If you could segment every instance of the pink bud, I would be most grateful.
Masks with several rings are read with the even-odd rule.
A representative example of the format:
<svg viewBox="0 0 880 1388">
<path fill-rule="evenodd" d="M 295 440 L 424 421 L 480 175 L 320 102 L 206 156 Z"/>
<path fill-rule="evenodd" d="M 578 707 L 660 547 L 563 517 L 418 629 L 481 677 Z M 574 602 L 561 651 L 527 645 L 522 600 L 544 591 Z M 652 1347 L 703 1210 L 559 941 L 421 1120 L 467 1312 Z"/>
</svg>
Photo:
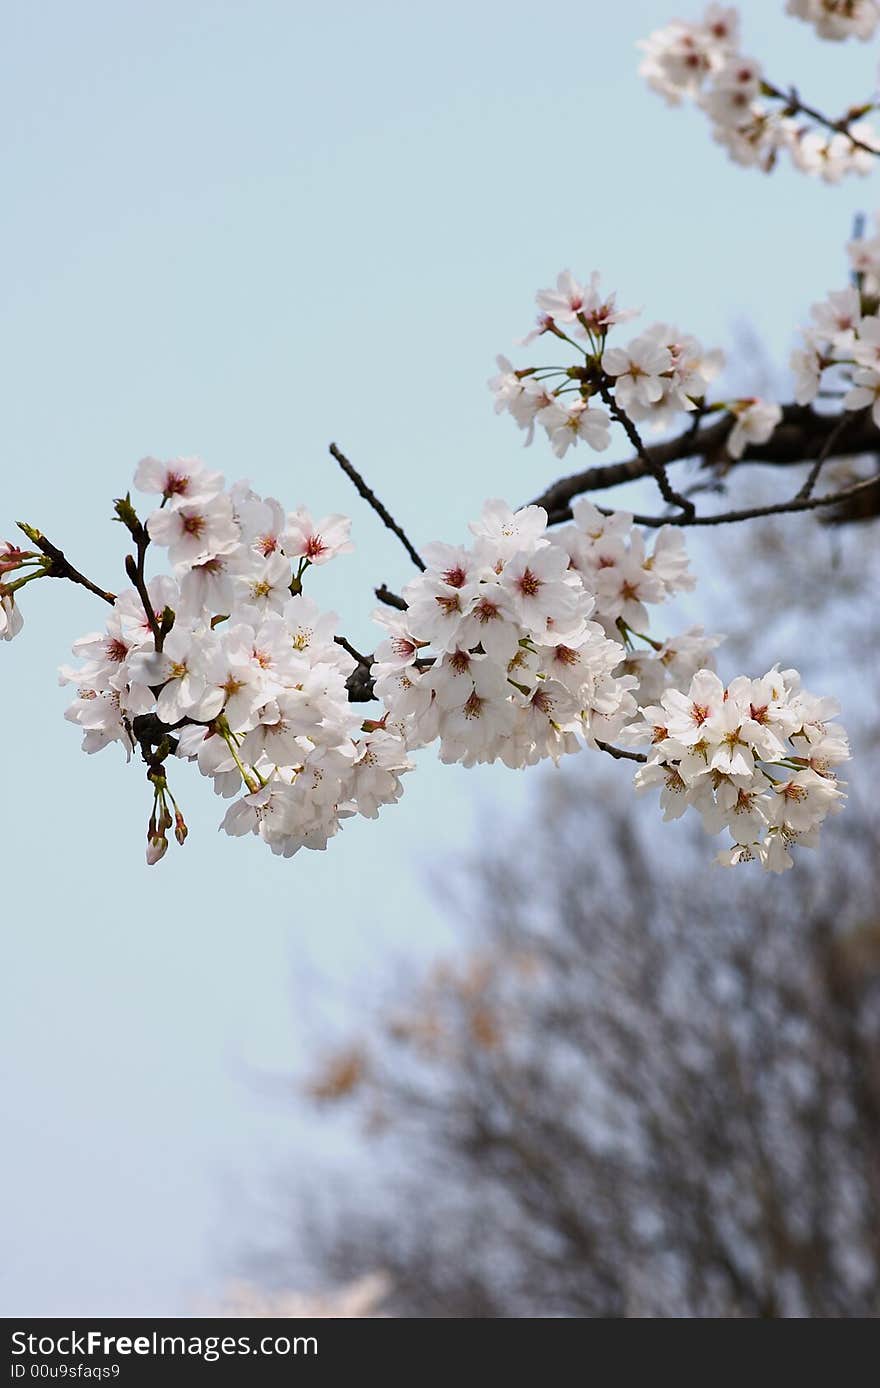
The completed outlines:
<svg viewBox="0 0 880 1388">
<path fill-rule="evenodd" d="M 164 835 L 157 834 L 148 839 L 146 854 L 146 861 L 148 865 L 153 865 L 158 862 L 164 855 L 168 847 L 168 842 Z"/>
</svg>

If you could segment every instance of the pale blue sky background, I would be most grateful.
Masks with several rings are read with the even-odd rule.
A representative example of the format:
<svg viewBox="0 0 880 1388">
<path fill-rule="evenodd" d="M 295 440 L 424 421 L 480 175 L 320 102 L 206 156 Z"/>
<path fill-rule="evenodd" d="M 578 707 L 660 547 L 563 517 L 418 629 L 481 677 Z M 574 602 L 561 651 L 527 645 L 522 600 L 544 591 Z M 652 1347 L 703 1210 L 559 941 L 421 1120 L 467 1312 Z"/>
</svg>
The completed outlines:
<svg viewBox="0 0 880 1388">
<path fill-rule="evenodd" d="M 723 345 L 737 320 L 752 323 L 780 361 L 810 301 L 844 279 L 842 247 L 857 208 L 873 209 L 873 187 L 858 180 L 832 190 L 782 169 L 771 180 L 730 166 L 695 111 L 669 111 L 638 82 L 634 41 L 679 10 L 679 0 L 608 3 L 336 3 L 6 3 L 0 59 L 1 250 L 3 267 L 0 535 L 21 517 L 39 525 L 100 581 L 118 585 L 123 536 L 107 519 L 139 456 L 194 453 L 292 504 L 354 512 L 357 553 L 316 576 L 314 596 L 340 610 L 352 640 L 370 646 L 371 585 L 407 581 L 407 561 L 325 456 L 336 438 L 420 541 L 458 537 L 487 494 L 524 501 L 555 474 L 546 448 L 524 452 L 511 420 L 494 418 L 485 386 L 495 356 L 531 326 L 533 292 L 566 265 L 584 274 L 597 267 L 623 299 Z M 291 1151 L 309 1165 L 310 1134 L 252 1075 L 289 1069 L 329 1009 L 370 993 L 392 954 L 428 955 L 452 934 L 424 888 L 425 868 L 494 833 L 495 807 L 522 794 L 523 778 L 504 771 L 461 772 L 428 762 L 380 822 L 351 825 L 327 852 L 279 862 L 258 844 L 218 838 L 221 807 L 195 775 L 179 777 L 192 834 L 187 847 L 148 871 L 141 852 L 149 798 L 140 768 L 126 770 L 116 749 L 86 760 L 54 677 L 72 639 L 101 620 L 92 599 L 70 586 L 44 584 L 26 591 L 26 634 L 0 654 L 3 743 L 3 1155 L 0 1313 L 181 1313 L 218 1285 L 222 1254 L 249 1225 L 248 1193 Z M 877 56 L 863 46 L 820 45 L 771 0 L 745 0 L 746 43 L 780 84 L 795 78 L 816 103 L 834 108 L 872 88 Z"/>
</svg>

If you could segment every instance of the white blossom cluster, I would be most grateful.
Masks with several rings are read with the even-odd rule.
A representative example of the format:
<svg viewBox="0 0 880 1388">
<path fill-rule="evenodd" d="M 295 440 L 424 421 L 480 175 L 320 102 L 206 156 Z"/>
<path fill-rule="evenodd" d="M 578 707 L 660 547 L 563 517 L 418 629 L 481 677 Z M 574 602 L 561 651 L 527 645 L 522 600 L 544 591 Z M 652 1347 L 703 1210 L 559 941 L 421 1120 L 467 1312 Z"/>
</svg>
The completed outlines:
<svg viewBox="0 0 880 1388">
<path fill-rule="evenodd" d="M 390 635 L 376 650 L 376 691 L 388 709 L 388 725 L 400 730 L 410 747 L 438 740 L 441 760 L 469 765 L 498 760 L 517 768 L 578 750 L 580 741 L 613 740 L 636 707 L 631 691 L 637 680 L 612 673 L 621 661 L 621 649 L 591 617 L 596 600 L 569 562 L 568 552 L 547 535 L 547 513 L 535 505 L 514 513 L 503 501 L 490 501 L 470 528 L 476 542 L 468 548 L 435 543 L 424 550 L 429 567 L 403 591 L 408 611 L 398 614 L 375 613 Z"/>
<path fill-rule="evenodd" d="M 773 669 L 758 681 L 739 676 L 726 688 L 715 673 L 705 668 L 696 672 L 687 691 L 667 689 L 657 705 L 642 709 L 642 723 L 631 726 L 623 736 L 631 745 L 649 747 L 648 762 L 636 773 L 635 784 L 640 792 L 659 787 L 664 820 L 679 818 L 689 807 L 697 810 L 708 833 L 729 832 L 733 843 L 715 860 L 726 867 L 757 859 L 766 870 L 779 873 L 793 866 L 791 851 L 794 846 L 816 846 L 822 821 L 842 808 L 844 793 L 834 769 L 851 756 L 845 731 L 830 721 L 839 710 L 835 700 L 815 697 L 802 688 L 797 671 Z"/>
<path fill-rule="evenodd" d="M 346 680 L 358 662 L 334 641 L 336 618 L 299 592 L 304 571 L 350 549 L 348 519 L 332 515 L 316 524 L 304 507 L 287 514 L 276 500 L 261 498 L 242 482 L 226 490 L 223 478 L 193 459 L 164 464 L 147 458 L 137 467 L 135 486 L 162 499 L 146 524 L 152 544 L 165 548 L 173 572 L 153 578 L 146 587 L 153 622 L 136 587 L 120 594 L 104 631 L 81 637 L 72 648 L 82 664 L 61 670 L 61 681 L 74 683 L 78 692 L 65 717 L 82 728 L 87 753 L 119 741 L 130 755 L 136 741 L 136 719 L 154 713 L 172 732 L 177 756 L 194 762 L 219 795 L 233 800 L 221 826 L 230 834 L 257 833 L 275 852 L 288 857 L 302 847 L 323 848 L 345 818 L 357 813 L 375 818 L 381 805 L 399 799 L 401 773 L 410 768 L 401 738 L 379 726 L 365 732 L 348 698 Z M 162 771 L 153 778 L 155 802 L 148 833 L 148 862 L 165 853 L 169 828 L 183 841 L 187 829 Z"/>
<path fill-rule="evenodd" d="M 830 292 L 824 300 L 811 306 L 812 323 L 800 330 L 804 345 L 793 350 L 791 364 L 795 379 L 795 398 L 800 405 L 812 402 L 823 388 L 842 392 L 842 406 L 849 411 L 871 409 L 874 422 L 880 425 L 880 317 L 875 313 L 863 313 L 864 301 L 859 287 L 851 286 L 844 289 Z"/>
<path fill-rule="evenodd" d="M 880 21 L 880 4 L 875 0 L 787 0 L 786 12 L 813 25 L 819 37 L 838 42 L 853 37 L 863 40 L 872 39 Z"/>
<path fill-rule="evenodd" d="M 779 405 L 753 397 L 706 404 L 706 393 L 725 363 L 721 349 L 705 350 L 697 338 L 663 322 L 650 325 L 625 346 L 606 346 L 608 335 L 613 327 L 636 316 L 639 311 L 617 309 L 615 294 L 601 295 L 597 272 L 584 285 L 566 269 L 557 276 L 556 288 L 537 291 L 536 300 L 540 310 L 536 328 L 521 341 L 525 345 L 539 336 L 562 342 L 582 355 L 576 365 L 515 368 L 506 356 L 496 358 L 500 373 L 489 381 L 497 413 L 508 412 L 526 434 L 526 446 L 533 442 L 536 424 L 544 429 L 556 455 L 563 458 L 571 446 L 583 441 L 599 452 L 609 445 L 612 420 L 602 403 L 655 432 L 667 429 L 684 413 L 728 410 L 735 418 L 727 445 L 730 457 L 740 457 L 748 444 L 766 442 L 783 416 Z"/>
<path fill-rule="evenodd" d="M 636 695 L 643 683 L 651 698 L 671 677 L 691 674 L 717 642 L 697 628 L 666 644 L 647 637 L 647 606 L 692 585 L 681 535 L 668 526 L 659 531 L 651 556 L 628 514 L 604 517 L 588 501 L 575 503 L 573 525 L 548 533 L 545 510 L 533 505 L 514 513 L 503 501 L 486 502 L 481 519 L 470 526 L 475 542 L 469 548 L 435 544 L 426 549 L 429 568 L 406 588 L 407 612 L 375 614 L 390 634 L 376 652 L 376 691 L 388 708 L 388 726 L 398 729 L 412 748 L 439 739 L 441 760 L 469 765 L 498 760 L 518 768 L 614 739 L 636 711 Z M 639 634 L 649 649 L 636 654 L 631 633 Z"/>
<path fill-rule="evenodd" d="M 828 722 L 837 706 L 801 691 L 797 672 L 773 670 L 759 682 L 740 676 L 726 690 L 711 667 L 719 640 L 696 626 L 665 640 L 650 634 L 649 609 L 694 586 L 680 528 L 661 526 L 650 551 L 630 513 L 605 514 L 584 498 L 573 503 L 571 523 L 551 531 L 543 508 L 487 501 L 468 546 L 426 546 L 427 569 L 404 590 L 405 610 L 383 608 L 374 615 L 387 634 L 370 663 L 382 717 L 363 721 L 353 709 L 347 681 L 361 663 L 335 635 L 336 619 L 300 592 L 306 570 L 350 549 L 348 519 L 332 515 L 316 524 L 304 507 L 289 513 L 242 482 L 230 487 L 195 460 L 143 461 L 135 485 L 162 498 L 143 530 L 127 497 L 116 509 L 135 539 L 167 550 L 172 570 L 148 580 L 132 556 L 127 569 L 134 585 L 115 598 L 107 626 L 76 641 L 77 668 L 62 668 L 61 681 L 77 687 L 66 717 L 83 729 L 83 748 L 91 754 L 114 742 L 143 752 L 155 796 L 148 829 L 147 862 L 163 857 L 170 829 L 182 843 L 188 831 L 167 778 L 171 755 L 190 761 L 231 804 L 221 826 L 232 835 L 254 833 L 287 857 L 302 847 L 324 848 L 347 816 L 377 816 L 380 806 L 398 801 L 412 750 L 437 741 L 441 760 L 469 765 L 497 761 L 519 768 L 597 745 L 649 746 L 648 760 L 635 779 L 639 789 L 660 783 L 666 819 L 694 804 L 713 833 L 730 828 L 735 846 L 720 858 L 729 864 L 755 859 L 774 872 L 790 865 L 792 843 L 813 845 L 822 819 L 843 800 L 832 769 L 849 755 L 844 732 Z M 46 563 L 40 555 L 6 543 L 0 549 L 2 573 Z"/>
<path fill-rule="evenodd" d="M 650 634 L 650 608 L 663 602 L 678 592 L 691 591 L 697 583 L 689 568 L 683 533 L 671 525 L 656 530 L 652 551 L 648 554 L 644 532 L 634 525 L 632 513 L 621 512 L 605 515 L 585 497 L 572 504 L 573 522 L 550 532 L 551 541 L 565 549 L 571 571 L 579 575 L 584 587 L 594 597 L 593 617 L 607 637 L 621 646 L 618 673 L 634 676 L 638 683 L 631 693 L 639 706 L 656 700 L 668 685 L 686 685 L 697 668 L 714 665 L 712 653 L 723 638 L 706 634 L 702 626 L 693 626 L 675 636 L 659 639 Z"/>
<path fill-rule="evenodd" d="M 638 70 L 650 87 L 675 106 L 685 99 L 693 100 L 708 116 L 714 138 L 737 164 L 770 172 L 781 153 L 786 151 L 797 169 L 835 184 L 847 175 L 871 173 L 876 156 L 870 151 L 880 148 L 880 137 L 870 122 L 855 116 L 847 127 L 853 138 L 841 130 L 825 130 L 789 107 L 787 97 L 765 81 L 760 64 L 742 53 L 739 46 L 739 17 L 736 8 L 710 3 L 700 22 L 674 21 L 639 43 L 645 54 Z M 818 3 L 801 8 L 825 14 L 829 27 L 850 22 L 854 33 L 864 28 L 868 10 L 876 23 L 876 5 L 843 4 L 831 5 Z"/>
</svg>

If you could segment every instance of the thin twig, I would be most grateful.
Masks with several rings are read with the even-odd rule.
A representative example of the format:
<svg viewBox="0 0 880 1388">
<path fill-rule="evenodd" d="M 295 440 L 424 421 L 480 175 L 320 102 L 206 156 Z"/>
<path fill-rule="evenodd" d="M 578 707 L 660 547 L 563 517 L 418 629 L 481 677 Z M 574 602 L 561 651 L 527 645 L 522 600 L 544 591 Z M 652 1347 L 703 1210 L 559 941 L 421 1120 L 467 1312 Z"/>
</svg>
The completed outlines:
<svg viewBox="0 0 880 1388">
<path fill-rule="evenodd" d="M 839 415 L 817 414 L 811 407 L 790 404 L 783 406 L 783 417 L 773 434 L 764 444 L 750 444 L 741 457 L 729 465 L 737 470 L 748 464 L 775 466 L 799 466 L 811 458 L 837 427 Z M 650 474 L 650 467 L 637 455 L 622 462 L 595 466 L 557 480 L 531 503 L 545 507 L 552 525 L 571 518 L 570 502 L 577 496 L 622 485 Z M 645 447 L 644 451 L 652 461 L 668 465 L 701 457 L 708 463 L 722 456 L 734 419 L 725 413 L 718 421 L 692 434 L 690 428 L 670 440 Z M 853 457 L 868 453 L 880 453 L 880 433 L 868 411 L 855 416 L 835 447 L 837 457 Z"/>
<path fill-rule="evenodd" d="M 794 500 L 805 500 L 811 496 L 823 467 L 835 445 L 855 416 L 850 412 L 844 411 L 826 439 L 811 468 L 803 484 L 795 495 Z"/>
<path fill-rule="evenodd" d="M 880 472 L 872 477 L 833 493 L 827 493 L 821 496 L 798 499 L 735 511 L 697 516 L 687 518 L 683 516 L 661 517 L 636 514 L 633 518 L 635 524 L 649 528 L 657 528 L 667 525 L 683 527 L 720 525 L 761 518 L 774 515 L 808 511 L 841 503 L 880 485 Z M 608 515 L 615 514 L 610 508 L 597 507 L 601 514 Z"/>
<path fill-rule="evenodd" d="M 378 600 L 384 604 L 400 611 L 405 611 L 409 608 L 407 602 L 400 596 L 388 589 L 386 585 L 384 584 L 374 590 L 375 595 Z"/>
<path fill-rule="evenodd" d="M 45 569 L 46 576 L 66 579 L 87 589 L 109 605 L 115 605 L 116 597 L 112 592 L 100 588 L 72 565 L 63 552 L 36 529 L 22 522 L 16 524 L 43 555 L 52 561 Z"/>
<path fill-rule="evenodd" d="M 137 554 L 136 559 L 130 555 L 126 557 L 125 566 L 126 572 L 139 596 L 154 639 L 155 649 L 159 654 L 163 650 L 164 634 L 151 602 L 145 578 L 145 555 L 150 542 L 146 528 L 139 522 L 137 532 L 132 532 L 135 541 Z"/>
<path fill-rule="evenodd" d="M 344 637 L 336 635 L 334 638 L 335 643 L 339 645 L 361 665 L 370 666 L 373 659 L 372 655 L 368 656 L 361 653 Z"/>
<path fill-rule="evenodd" d="M 379 516 L 387 527 L 394 533 L 404 546 L 409 556 L 420 571 L 424 571 L 426 567 L 420 556 L 402 528 L 394 519 L 357 470 L 339 449 L 335 443 L 331 443 L 328 450 L 352 482 L 358 492 Z"/>
<path fill-rule="evenodd" d="M 670 505 L 678 506 L 684 515 L 692 517 L 695 513 L 695 507 L 689 499 L 673 488 L 669 480 L 664 464 L 647 450 L 635 425 L 619 406 L 604 380 L 599 378 L 599 393 L 616 421 L 622 425 L 639 458 L 656 481 L 664 500 Z"/>
<path fill-rule="evenodd" d="M 596 747 L 616 759 L 627 760 L 642 763 L 647 763 L 647 756 L 643 753 L 632 752 L 612 745 L 596 739 Z"/>
<path fill-rule="evenodd" d="M 805 115 L 830 132 L 843 135 L 857 148 L 876 157 L 880 156 L 880 151 L 864 142 L 852 134 L 849 127 L 855 116 L 847 115 L 835 121 L 802 101 L 794 87 L 785 92 L 770 82 L 764 81 L 761 86 L 764 93 L 772 98 L 781 100 L 786 103 L 787 112 L 792 115 L 801 114 Z"/>
</svg>

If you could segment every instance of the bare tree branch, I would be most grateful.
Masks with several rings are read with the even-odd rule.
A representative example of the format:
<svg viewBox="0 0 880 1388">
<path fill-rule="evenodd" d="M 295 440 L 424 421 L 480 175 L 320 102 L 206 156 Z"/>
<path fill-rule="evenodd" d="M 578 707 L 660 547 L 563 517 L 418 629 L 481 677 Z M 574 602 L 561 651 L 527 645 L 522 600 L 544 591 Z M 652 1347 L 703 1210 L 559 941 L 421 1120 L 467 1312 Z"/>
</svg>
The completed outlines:
<svg viewBox="0 0 880 1388">
<path fill-rule="evenodd" d="M 420 571 L 424 571 L 426 566 L 404 531 L 346 456 L 340 451 L 335 443 L 331 443 L 328 450 L 352 482 L 358 492 L 379 516 L 383 522 L 399 539 L 413 562 Z"/>
<path fill-rule="evenodd" d="M 647 756 L 643 753 L 639 753 L 619 748 L 610 744 L 597 740 L 596 743 L 597 748 L 616 759 L 633 761 L 641 763 L 647 763 Z"/>
<path fill-rule="evenodd" d="M 404 599 L 387 588 L 384 583 L 374 590 L 375 595 L 378 600 L 384 604 L 400 611 L 406 611 L 408 605 Z"/>
<path fill-rule="evenodd" d="M 880 482 L 880 473 L 846 488 L 817 497 L 797 498 L 788 501 L 750 508 L 688 518 L 683 516 L 658 517 L 638 514 L 633 516 L 634 523 L 649 528 L 671 525 L 682 527 L 719 525 L 733 523 L 775 515 L 807 511 L 843 503 L 878 486 Z M 608 508 L 596 507 L 602 514 L 609 515 L 614 513 Z"/>
<path fill-rule="evenodd" d="M 614 419 L 622 425 L 643 466 L 656 481 L 664 500 L 670 505 L 678 506 L 684 516 L 693 517 L 695 513 L 695 507 L 692 501 L 672 487 L 667 474 L 664 462 L 649 452 L 644 445 L 638 430 L 625 412 L 618 405 L 603 378 L 599 378 L 599 393 Z"/>
<path fill-rule="evenodd" d="M 17 525 L 42 554 L 52 561 L 45 571 L 46 576 L 66 579 L 87 589 L 109 605 L 115 605 L 116 595 L 99 587 L 73 566 L 62 551 L 50 541 L 37 529 L 23 522 L 17 522 Z"/>
<path fill-rule="evenodd" d="M 841 416 L 818 414 L 808 406 L 790 404 L 783 407 L 783 418 L 767 443 L 750 445 L 735 463 L 726 456 L 725 445 L 734 422 L 727 413 L 711 425 L 695 432 L 691 427 L 674 438 L 655 445 L 645 446 L 644 452 L 654 465 L 666 466 L 689 459 L 702 458 L 708 466 L 724 461 L 737 468 L 749 463 L 781 466 L 800 465 L 819 456 L 830 434 L 836 434 L 833 456 L 846 457 L 880 453 L 880 432 L 868 413 L 846 414 L 846 425 L 841 426 Z M 622 462 L 592 467 L 556 481 L 532 502 L 547 509 L 551 525 L 571 518 L 570 501 L 581 494 L 612 488 L 649 475 L 653 468 L 637 455 Z"/>
<path fill-rule="evenodd" d="M 836 443 L 846 429 L 850 418 L 849 412 L 844 411 L 840 416 L 837 424 L 828 435 L 809 473 L 802 486 L 796 494 L 794 500 L 806 500 L 811 496 L 823 467 L 825 463 L 830 456 Z"/>
<path fill-rule="evenodd" d="M 874 103 L 867 103 L 860 107 L 853 108 L 842 117 L 835 120 L 803 102 L 794 86 L 785 91 L 765 80 L 761 83 L 763 93 L 772 98 L 782 100 L 787 104 L 785 114 L 794 115 L 803 114 L 830 132 L 844 135 L 851 143 L 853 147 L 876 157 L 880 156 L 880 151 L 852 134 L 850 128 L 851 124 L 872 109 Z"/>
</svg>

